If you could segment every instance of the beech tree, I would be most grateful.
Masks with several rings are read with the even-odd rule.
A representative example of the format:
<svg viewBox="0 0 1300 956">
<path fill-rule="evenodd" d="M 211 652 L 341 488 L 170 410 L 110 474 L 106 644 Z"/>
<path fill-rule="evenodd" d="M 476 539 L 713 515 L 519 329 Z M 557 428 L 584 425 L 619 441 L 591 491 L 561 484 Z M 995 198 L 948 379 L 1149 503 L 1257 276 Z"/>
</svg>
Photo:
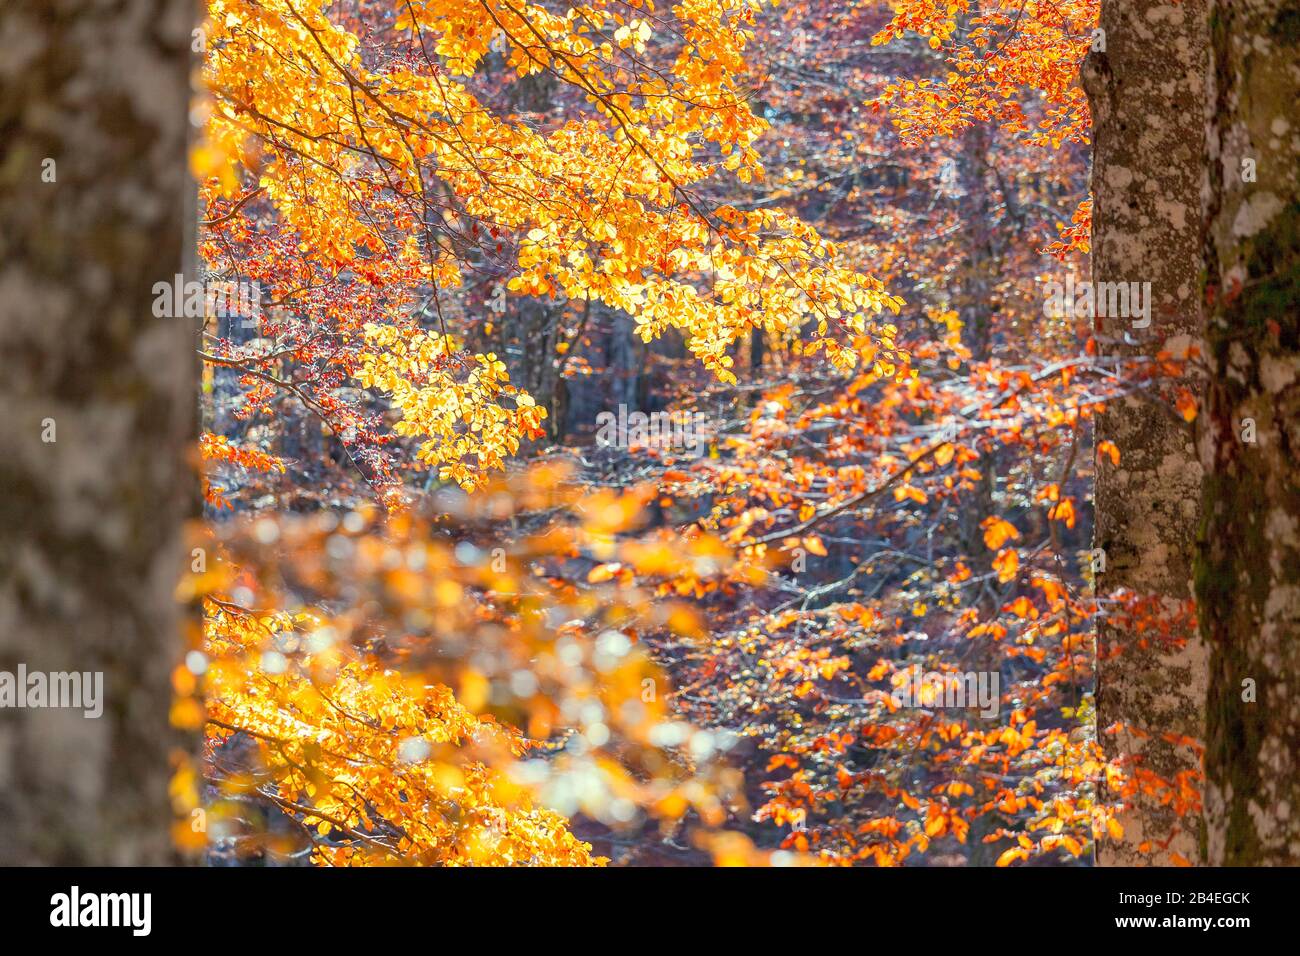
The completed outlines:
<svg viewBox="0 0 1300 956">
<path fill-rule="evenodd" d="M 171 859 L 170 758 L 178 742 L 167 721 L 173 697 L 168 673 L 180 656 L 182 621 L 173 595 L 183 565 L 182 522 L 197 511 L 197 480 L 191 460 L 196 431 L 197 366 L 193 328 L 180 318 L 153 315 L 153 284 L 182 271 L 190 182 L 186 172 L 190 57 L 197 12 L 187 0 L 128 0 L 106 4 L 12 0 L 0 8 L 5 53 L 0 62 L 0 132 L 6 157 L 0 167 L 0 403 L 0 487 L 0 671 L 103 673 L 103 714 L 93 719 L 74 709 L 0 707 L 0 864 L 149 864 Z"/>
<path fill-rule="evenodd" d="M 1300 860 L 1300 767 L 1300 706 L 1295 695 L 1300 678 L 1300 524 L 1300 310 L 1300 87 L 1300 4 L 1290 0 L 1241 3 L 1212 0 L 1209 5 L 1210 101 L 1206 131 L 1206 190 L 1204 266 L 1208 311 L 1205 331 L 1209 384 L 1199 450 L 1205 473 L 1200 559 L 1195 577 L 1201 628 L 1210 649 L 1205 811 L 1209 862 L 1218 865 L 1296 865 Z"/>
<path fill-rule="evenodd" d="M 1085 863 L 1096 840 L 1124 834 L 1113 810 L 1146 780 L 1102 761 L 1091 696 L 1093 602 L 1079 569 L 1088 527 L 1085 444 L 1095 409 L 1117 396 L 1116 377 L 1072 312 L 1044 319 L 1041 276 L 1087 254 L 1082 172 L 1089 114 L 1077 74 L 1097 8 L 1092 0 L 1014 8 L 1001 2 L 841 4 L 703 0 L 660 10 L 647 3 L 322 3 L 317 0 L 212 0 L 205 141 L 193 157 L 204 205 L 201 250 L 209 279 L 259 282 L 269 306 L 241 333 L 220 317 L 203 330 L 212 430 L 202 439 L 218 571 L 192 584 L 205 598 L 204 668 L 174 677 L 191 702 L 177 713 L 207 729 L 206 774 L 220 786 L 209 850 L 307 852 L 315 864 L 599 863 L 645 841 L 607 834 L 637 826 L 668 833 L 675 851 L 718 861 L 896 865 L 921 853 L 946 863 Z M 566 414 L 564 445 L 543 446 L 555 375 L 609 378 L 605 395 L 708 412 L 694 455 L 669 443 L 604 445 L 589 423 Z M 243 831 L 248 802 L 292 818 L 289 843 Z M 284 405 L 305 407 L 330 443 L 302 440 Z M 959 706 L 935 683 L 984 691 Z"/>
<path fill-rule="evenodd" d="M 1150 283 L 1149 316 L 1097 316 L 1096 335 L 1102 353 L 1120 357 L 1133 384 L 1130 394 L 1108 406 L 1097 420 L 1097 440 L 1118 450 L 1118 461 L 1098 453 L 1095 492 L 1094 571 L 1102 607 L 1098 628 L 1098 726 L 1104 748 L 1142 782 L 1122 820 L 1125 837 L 1100 847 L 1099 862 L 1116 865 L 1197 860 L 1196 808 L 1178 796 L 1200 776 L 1206 659 L 1189 606 L 1201 476 L 1190 427 L 1163 399 L 1185 385 L 1153 374 L 1157 362 L 1188 359 L 1199 330 L 1198 260 L 1201 121 L 1206 43 L 1203 0 L 1102 0 L 1099 27 L 1082 70 L 1093 118 L 1092 278 L 1095 292 L 1101 283 Z"/>
<path fill-rule="evenodd" d="M 680 0 L 210 0 L 198 31 L 179 2 L 122 0 L 112 30 L 22 1 L 0 14 L 18 55 L 3 64 L 1 191 L 6 489 L 0 559 L 0 667 L 105 672 L 108 701 L 101 721 L 52 710 L 0 711 L 0 857 L 17 861 L 155 862 L 172 842 L 215 863 L 587 866 L 620 863 L 1016 866 L 1286 861 L 1290 834 L 1295 539 L 1295 299 L 1294 3 L 1214 4 L 1209 0 Z M 184 563 L 177 533 L 194 497 L 188 455 L 202 468 L 202 521 Z M 1208 840 L 1201 825 L 1207 677 L 1210 666 Z M 1208 243 L 1201 211 L 1207 112 L 1210 154 Z M 200 131 L 187 152 L 196 198 L 180 168 L 188 115 Z M 184 227 L 197 222 L 196 257 L 182 257 Z M 202 735 L 202 759 L 185 759 L 185 734 Z M 175 598 L 203 607 L 187 630 Z M 187 104 L 191 50 L 202 82 Z"/>
</svg>

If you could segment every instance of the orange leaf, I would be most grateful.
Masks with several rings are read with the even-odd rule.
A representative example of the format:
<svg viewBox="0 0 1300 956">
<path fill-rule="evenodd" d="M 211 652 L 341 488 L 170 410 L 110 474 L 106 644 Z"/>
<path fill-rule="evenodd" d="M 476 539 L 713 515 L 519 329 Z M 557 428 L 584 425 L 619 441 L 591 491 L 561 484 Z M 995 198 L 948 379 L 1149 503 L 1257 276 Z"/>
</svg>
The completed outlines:
<svg viewBox="0 0 1300 956">
<path fill-rule="evenodd" d="M 998 550 L 1008 539 L 1017 539 L 1021 536 L 1015 526 L 1003 519 L 994 516 L 986 519 L 982 524 L 984 531 L 984 540 L 987 547 L 991 550 Z"/>
<path fill-rule="evenodd" d="M 598 583 L 608 581 L 612 579 L 622 567 L 621 563 L 616 562 L 598 565 L 588 573 L 587 580 L 590 583 Z"/>
<path fill-rule="evenodd" d="M 1007 583 L 1015 578 L 1019 567 L 1019 559 L 1017 551 L 1013 548 L 1001 550 L 993 562 L 993 567 L 998 573 L 998 579 L 1000 583 Z"/>
<path fill-rule="evenodd" d="M 1068 528 L 1074 528 L 1076 517 L 1071 498 L 1066 498 L 1049 510 L 1049 517 L 1055 520 L 1066 522 Z"/>
<path fill-rule="evenodd" d="M 920 504 L 925 504 L 928 500 L 928 496 L 921 490 L 911 485 L 908 485 L 895 489 L 894 496 L 896 501 L 901 501 L 905 499 L 910 499 Z"/>
</svg>

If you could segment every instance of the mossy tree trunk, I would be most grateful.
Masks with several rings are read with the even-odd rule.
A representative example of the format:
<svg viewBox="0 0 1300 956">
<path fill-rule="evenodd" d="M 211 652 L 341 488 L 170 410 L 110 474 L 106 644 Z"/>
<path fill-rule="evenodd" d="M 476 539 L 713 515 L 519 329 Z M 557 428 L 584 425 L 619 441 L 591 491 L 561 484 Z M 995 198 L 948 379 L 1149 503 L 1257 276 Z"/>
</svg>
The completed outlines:
<svg viewBox="0 0 1300 956">
<path fill-rule="evenodd" d="M 190 0 L 4 0 L 0 16 L 0 374 L 0 672 L 103 672 L 102 717 L 85 717 L 83 709 L 0 708 L 0 864 L 146 865 L 170 860 L 169 757 L 178 740 L 169 728 L 170 672 L 180 657 L 182 621 L 173 595 L 187 561 L 182 548 L 182 522 L 197 506 L 197 478 L 189 463 L 196 425 L 197 375 L 193 321 L 153 316 L 153 285 L 185 271 L 186 221 L 194 214 L 185 162 L 192 48 L 198 10 Z"/>
<path fill-rule="evenodd" d="M 1094 331 L 1103 357 L 1142 360 L 1166 350 L 1182 354 L 1199 333 L 1199 225 L 1206 37 L 1204 0 L 1102 0 L 1099 34 L 1082 70 L 1094 122 L 1092 282 L 1151 283 L 1149 325 L 1136 316 L 1097 318 Z M 1190 598 L 1201 475 L 1191 430 L 1148 392 L 1112 403 L 1096 422 L 1096 440 L 1114 442 L 1121 455 L 1119 465 L 1097 456 L 1095 546 L 1104 556 L 1104 571 L 1097 575 L 1097 592 L 1112 612 L 1125 594 L 1146 598 L 1167 621 L 1187 620 L 1173 629 L 1167 642 L 1148 641 L 1124 615 L 1115 613 L 1099 623 L 1098 723 L 1107 752 L 1168 781 L 1200 773 L 1199 754 L 1165 735 L 1202 739 L 1207 653 L 1186 613 Z M 1104 865 L 1168 865 L 1178 855 L 1194 863 L 1199 859 L 1199 822 L 1181 819 L 1155 796 L 1138 794 L 1120 819 L 1125 837 L 1099 845 L 1098 862 Z"/>
<path fill-rule="evenodd" d="M 1201 627 L 1211 651 L 1206 767 L 1207 852 L 1210 863 L 1221 865 L 1300 865 L 1300 2 L 1293 0 L 1211 1 L 1209 22 L 1212 53 L 1207 134 L 1205 269 L 1209 307 L 1206 332 L 1210 381 L 1202 429 L 1201 456 L 1206 471 L 1202 552 L 1196 581 Z"/>
</svg>

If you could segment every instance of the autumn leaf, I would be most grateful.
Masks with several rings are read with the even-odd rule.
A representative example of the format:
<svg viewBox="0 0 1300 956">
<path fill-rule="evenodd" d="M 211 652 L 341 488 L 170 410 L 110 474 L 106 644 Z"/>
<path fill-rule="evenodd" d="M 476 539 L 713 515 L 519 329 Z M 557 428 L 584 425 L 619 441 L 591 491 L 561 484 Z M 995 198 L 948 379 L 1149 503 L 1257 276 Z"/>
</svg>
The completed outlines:
<svg viewBox="0 0 1300 956">
<path fill-rule="evenodd" d="M 1021 847 L 1012 847 L 1001 854 L 998 858 L 995 865 L 998 867 L 1005 867 L 1009 866 L 1014 862 L 1027 860 L 1029 855 L 1028 851 Z"/>
<path fill-rule="evenodd" d="M 992 516 L 985 519 L 981 526 L 984 530 L 984 542 L 989 549 L 995 551 L 1001 548 L 1006 541 L 1020 538 L 1019 531 L 1009 522 L 999 517 Z"/>
<path fill-rule="evenodd" d="M 998 582 L 1005 584 L 1016 578 L 1019 566 L 1019 555 L 1013 547 L 1000 551 L 993 561 L 993 568 L 998 572 Z"/>
<path fill-rule="evenodd" d="M 1049 510 L 1048 514 L 1051 519 L 1064 522 L 1069 528 L 1073 528 L 1075 524 L 1075 512 L 1071 498 L 1065 498 L 1059 502 Z"/>
</svg>

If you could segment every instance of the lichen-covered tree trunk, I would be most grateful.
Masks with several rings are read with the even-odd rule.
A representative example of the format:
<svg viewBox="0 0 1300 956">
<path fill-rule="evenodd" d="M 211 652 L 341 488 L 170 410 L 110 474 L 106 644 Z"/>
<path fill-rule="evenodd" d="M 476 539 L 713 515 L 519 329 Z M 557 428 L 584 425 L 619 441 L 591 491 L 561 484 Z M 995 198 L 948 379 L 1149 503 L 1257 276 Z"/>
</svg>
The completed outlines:
<svg viewBox="0 0 1300 956">
<path fill-rule="evenodd" d="M 1206 816 L 1208 861 L 1221 865 L 1300 865 L 1300 3 L 1295 0 L 1210 1 L 1212 58 L 1208 115 L 1205 268 L 1209 306 L 1206 333 L 1210 378 L 1200 452 L 1206 472 L 1202 550 L 1196 581 L 1202 630 L 1211 652 L 1206 764 Z"/>
<path fill-rule="evenodd" d="M 0 485 L 0 673 L 103 672 L 102 716 L 86 716 L 85 708 L 0 707 L 0 864 L 146 864 L 170 859 L 169 755 L 177 740 L 169 729 L 170 671 L 180 656 L 182 622 L 173 596 L 183 564 L 181 525 L 196 503 L 197 479 L 190 464 L 197 396 L 193 322 L 153 316 L 153 285 L 183 271 L 186 216 L 194 216 L 185 163 L 192 35 L 198 12 L 189 0 L 5 0 L 0 10 Z"/>
<path fill-rule="evenodd" d="M 1150 316 L 1098 316 L 1094 327 L 1102 356 L 1141 358 L 1167 350 L 1180 355 L 1199 333 L 1199 225 L 1205 58 L 1205 0 L 1102 0 L 1100 33 L 1082 69 L 1094 123 L 1092 282 L 1150 282 Z M 1099 597 L 1113 601 L 1127 594 L 1147 598 L 1167 621 L 1177 621 L 1190 599 L 1201 475 L 1191 430 L 1147 393 L 1113 403 L 1096 421 L 1096 441 L 1112 441 L 1121 453 L 1118 466 L 1098 455 L 1095 499 L 1096 537 Z M 1171 782 L 1200 773 L 1200 760 L 1193 748 L 1175 743 L 1170 736 L 1202 739 L 1207 655 L 1193 625 L 1176 626 L 1165 640 L 1151 640 L 1117 612 L 1098 626 L 1098 723 L 1107 752 Z M 1167 865 L 1177 855 L 1197 863 L 1200 825 L 1179 817 L 1155 796 L 1137 794 L 1131 810 L 1120 817 L 1125 837 L 1100 845 L 1097 860 L 1104 865 Z"/>
</svg>

